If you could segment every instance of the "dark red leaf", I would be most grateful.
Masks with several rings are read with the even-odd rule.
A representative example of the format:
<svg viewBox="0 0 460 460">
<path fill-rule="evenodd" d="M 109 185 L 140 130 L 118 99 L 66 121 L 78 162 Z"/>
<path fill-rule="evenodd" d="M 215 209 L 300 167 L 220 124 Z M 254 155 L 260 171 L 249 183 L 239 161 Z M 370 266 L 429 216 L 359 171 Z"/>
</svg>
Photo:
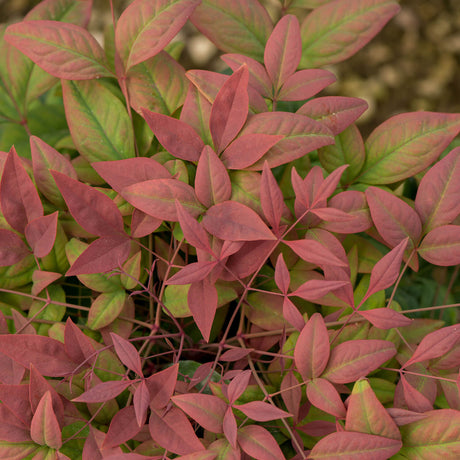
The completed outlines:
<svg viewBox="0 0 460 460">
<path fill-rule="evenodd" d="M 197 262 L 186 265 L 181 270 L 166 281 L 166 284 L 188 284 L 198 282 L 206 278 L 208 275 L 217 264 L 217 261 L 206 261 L 202 262 Z"/>
</svg>

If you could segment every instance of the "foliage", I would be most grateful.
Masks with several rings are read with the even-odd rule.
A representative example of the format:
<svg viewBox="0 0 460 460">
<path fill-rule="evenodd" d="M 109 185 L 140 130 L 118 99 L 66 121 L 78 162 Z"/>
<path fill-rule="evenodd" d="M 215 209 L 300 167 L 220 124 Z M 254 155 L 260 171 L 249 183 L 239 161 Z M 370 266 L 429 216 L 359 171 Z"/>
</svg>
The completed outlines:
<svg viewBox="0 0 460 460">
<path fill-rule="evenodd" d="M 367 106 L 362 99 L 316 95 L 336 80 L 333 72 L 320 67 L 346 59 L 365 45 L 400 10 L 396 0 L 284 0 L 275 22 L 258 0 L 134 0 L 106 32 L 103 48 L 87 30 L 92 0 L 43 0 L 20 23 L 1 27 L 0 80 L 0 143 L 5 152 L 0 152 L 0 457 L 7 459 L 243 459 L 452 459 L 460 457 L 460 333 L 455 312 L 460 296 L 455 284 L 460 258 L 460 147 L 447 149 L 460 131 L 460 114 L 417 112 L 396 115 L 379 126 L 364 141 L 355 123 Z M 185 70 L 175 58 L 173 39 L 188 19 L 223 52 L 222 59 L 231 69 L 224 74 L 203 70 Z M 424 306 L 418 292 L 422 289 L 442 301 Z"/>
</svg>

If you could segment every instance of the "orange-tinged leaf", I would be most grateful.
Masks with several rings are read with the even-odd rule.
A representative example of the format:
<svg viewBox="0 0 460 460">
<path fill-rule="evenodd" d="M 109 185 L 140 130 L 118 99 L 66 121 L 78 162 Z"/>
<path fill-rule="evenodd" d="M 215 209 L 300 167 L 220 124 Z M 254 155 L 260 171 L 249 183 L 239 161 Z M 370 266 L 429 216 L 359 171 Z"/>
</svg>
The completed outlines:
<svg viewBox="0 0 460 460">
<path fill-rule="evenodd" d="M 103 49 L 89 32 L 80 26 L 73 24 L 58 21 L 42 20 L 24 21 L 8 27 L 5 38 L 10 43 L 16 47 L 47 72 L 55 77 L 70 80 L 88 80 L 96 78 L 114 76 L 107 64 Z"/>
<path fill-rule="evenodd" d="M 54 449 L 59 449 L 62 445 L 61 429 L 53 409 L 51 394 L 48 390 L 41 399 L 37 407 L 31 422 L 31 437 L 37 444 L 44 445 Z"/>
<path fill-rule="evenodd" d="M 433 229 L 424 238 L 417 251 L 419 255 L 432 264 L 442 266 L 450 266 L 460 264 L 460 225 L 444 225 Z"/>
<path fill-rule="evenodd" d="M 319 459 L 332 460 L 368 460 L 371 458 L 374 460 L 386 460 L 397 453 L 401 449 L 402 445 L 401 441 L 364 433 L 350 432 L 339 432 L 333 433 L 323 438 L 315 445 L 310 453 L 309 458 L 313 460 Z"/>
<path fill-rule="evenodd" d="M 397 440 L 401 440 L 401 435 L 395 422 L 377 398 L 367 380 L 363 379 L 355 382 L 351 396 L 349 397 L 346 418 L 345 430 L 371 434 Z"/>
<path fill-rule="evenodd" d="M 376 185 L 394 183 L 414 175 L 428 167 L 434 161 L 456 136 L 460 130 L 460 114 L 435 113 L 431 112 L 413 112 L 394 116 L 377 127 L 370 135 L 365 143 L 366 153 L 366 160 L 358 180 L 363 183 Z"/>
<path fill-rule="evenodd" d="M 337 390 L 328 380 L 320 378 L 314 378 L 307 383 L 306 390 L 307 397 L 311 404 L 325 412 L 333 415 L 339 418 L 344 418 L 346 414 L 346 410 L 344 405 Z"/>
<path fill-rule="evenodd" d="M 353 340 L 344 342 L 332 349 L 329 361 L 327 366 L 321 377 L 326 379 L 334 383 L 349 383 L 367 375 L 370 372 L 376 369 L 395 355 L 396 351 L 395 345 L 391 342 L 383 340 L 370 340 Z"/>
<path fill-rule="evenodd" d="M 303 50 L 301 62 L 301 68 L 313 68 L 342 61 L 353 55 L 371 40 L 400 9 L 397 3 L 391 0 L 336 0 L 319 7 L 312 11 L 306 18 L 301 26 L 302 46 Z"/>
</svg>

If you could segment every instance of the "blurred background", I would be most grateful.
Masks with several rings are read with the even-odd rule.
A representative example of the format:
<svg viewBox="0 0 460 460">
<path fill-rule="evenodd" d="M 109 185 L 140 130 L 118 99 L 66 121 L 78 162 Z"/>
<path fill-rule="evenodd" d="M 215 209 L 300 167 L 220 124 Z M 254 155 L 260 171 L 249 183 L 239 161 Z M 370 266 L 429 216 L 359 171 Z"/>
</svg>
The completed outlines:
<svg viewBox="0 0 460 460">
<path fill-rule="evenodd" d="M 398 113 L 419 110 L 447 112 L 460 112 L 460 0 L 400 0 L 402 9 L 370 43 L 349 60 L 327 68 L 337 75 L 338 81 L 322 94 L 354 96 L 363 98 L 369 103 L 369 109 L 361 118 L 359 124 L 364 135 L 391 116 Z M 178 38 L 186 45 L 180 62 L 188 69 L 197 68 L 219 71 L 225 68 L 214 45 L 201 35 L 188 23 Z M 40 0 L 0 0 L 0 22 L 17 22 Z M 89 29 L 102 42 L 102 31 L 111 18 L 108 0 L 94 0 L 94 9 Z M 271 15 L 276 18 L 279 13 L 279 0 L 263 0 Z M 129 4 L 130 0 L 113 0 L 119 13 Z"/>
</svg>

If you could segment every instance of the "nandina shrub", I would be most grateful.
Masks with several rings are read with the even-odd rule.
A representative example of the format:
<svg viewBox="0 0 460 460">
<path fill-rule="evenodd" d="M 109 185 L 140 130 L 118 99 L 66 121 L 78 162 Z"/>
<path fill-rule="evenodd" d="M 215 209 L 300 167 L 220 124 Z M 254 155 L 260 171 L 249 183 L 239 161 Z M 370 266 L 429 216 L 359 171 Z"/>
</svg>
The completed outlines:
<svg viewBox="0 0 460 460">
<path fill-rule="evenodd" d="M 0 457 L 6 459 L 241 459 L 455 459 L 460 457 L 460 330 L 457 323 L 458 289 L 454 285 L 460 261 L 460 147 L 451 147 L 460 129 L 460 114 L 420 112 L 395 115 L 363 139 L 355 122 L 366 109 L 365 101 L 351 97 L 316 96 L 336 79 L 324 66 L 344 60 L 364 46 L 400 9 L 395 0 L 284 0 L 275 22 L 258 0 L 134 0 L 106 32 L 103 48 L 87 30 L 92 0 L 44 0 L 20 22 L 1 29 L 0 76 L 0 141 L 6 151 L 0 153 Z M 221 50 L 228 73 L 184 69 L 179 62 L 180 45 L 171 41 L 188 20 Z M 434 284 L 443 301 L 426 306 Z"/>
</svg>

